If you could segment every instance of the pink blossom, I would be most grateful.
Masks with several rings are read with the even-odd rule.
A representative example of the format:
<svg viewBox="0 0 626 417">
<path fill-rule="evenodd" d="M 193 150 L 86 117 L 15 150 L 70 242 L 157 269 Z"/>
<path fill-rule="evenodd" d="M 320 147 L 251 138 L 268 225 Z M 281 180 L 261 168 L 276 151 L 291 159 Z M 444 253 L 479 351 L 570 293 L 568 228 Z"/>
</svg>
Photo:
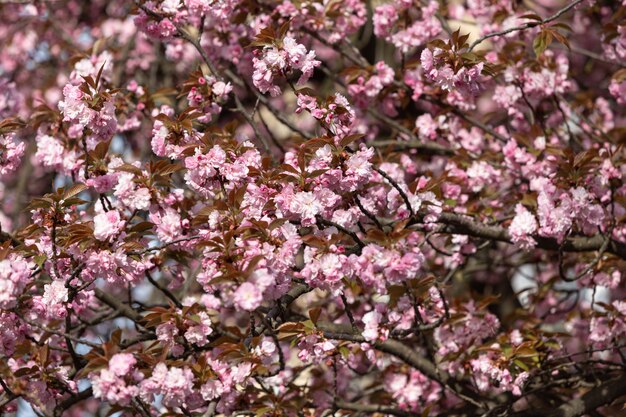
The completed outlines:
<svg viewBox="0 0 626 417">
<path fill-rule="evenodd" d="M 185 180 L 191 188 L 205 195 L 210 195 L 213 187 L 220 186 L 213 181 L 219 169 L 223 168 L 226 162 L 226 154 L 220 146 L 217 145 L 210 149 L 208 153 L 204 154 L 197 149 L 194 155 L 185 159 L 185 166 L 188 170 L 185 176 Z"/>
<path fill-rule="evenodd" d="M 373 310 L 365 314 L 364 313 L 362 320 L 364 324 L 364 330 L 362 333 L 363 336 L 367 341 L 372 342 L 376 341 L 384 332 L 381 332 L 379 327 L 382 319 L 382 315 L 376 310 Z"/>
<path fill-rule="evenodd" d="M 240 285 L 233 295 L 233 301 L 236 307 L 248 311 L 252 311 L 259 307 L 263 301 L 262 292 L 253 284 L 249 282 L 245 282 Z"/>
<path fill-rule="evenodd" d="M 447 324 L 437 328 L 434 333 L 435 339 L 439 345 L 438 353 L 443 356 L 449 353 L 459 352 L 474 343 L 479 343 L 496 332 L 500 324 L 496 316 L 487 312 L 477 312 L 472 301 L 464 306 L 465 311 L 459 311 L 460 318 L 453 324 Z"/>
<path fill-rule="evenodd" d="M 120 213 L 116 210 L 110 210 L 110 211 L 94 216 L 94 237 L 99 240 L 104 241 L 109 241 L 120 233 L 124 229 L 126 222 L 121 219 Z"/>
<path fill-rule="evenodd" d="M 138 261 L 129 256 L 120 248 L 113 252 L 105 250 L 94 251 L 87 254 L 85 263 L 86 269 L 85 273 L 90 274 L 94 277 L 100 277 L 110 283 L 118 284 L 119 283 L 134 283 L 143 278 L 145 272 L 151 265 L 149 261 Z"/>
<path fill-rule="evenodd" d="M 441 396 L 441 388 L 431 380 L 420 372 L 412 369 L 408 374 L 400 373 L 389 373 L 385 375 L 384 382 L 384 386 L 387 392 L 389 392 L 398 403 L 403 405 L 408 409 L 417 411 L 424 402 L 428 403 L 437 401 Z"/>
<path fill-rule="evenodd" d="M 41 306 L 48 317 L 55 318 L 60 318 L 66 316 L 65 305 L 64 305 L 68 300 L 68 290 L 64 282 L 55 280 L 44 286 L 44 293 L 40 300 Z"/>
<path fill-rule="evenodd" d="M 37 145 L 37 150 L 35 154 L 35 161 L 39 164 L 46 168 L 62 171 L 66 173 L 70 173 L 79 167 L 78 157 L 75 151 L 66 149 L 61 141 L 49 135 L 39 135 L 36 137 Z"/>
<path fill-rule="evenodd" d="M 213 332 L 212 324 L 210 318 L 206 312 L 199 312 L 198 315 L 198 322 L 189 327 L 185 333 L 184 336 L 187 341 L 201 347 L 206 345 L 208 342 L 208 338 Z"/>
<path fill-rule="evenodd" d="M 319 256 L 315 256 L 315 252 L 310 248 L 306 248 L 304 254 L 305 266 L 301 272 L 302 276 L 309 285 L 331 290 L 336 292 L 341 288 L 342 284 L 341 280 L 346 277 L 351 275 L 351 270 L 347 256 L 341 254 L 329 253 Z"/>
<path fill-rule="evenodd" d="M 115 108 L 113 102 L 109 100 L 104 101 L 99 110 L 90 108 L 87 101 L 90 97 L 85 94 L 79 87 L 68 83 L 63 89 L 64 101 L 59 102 L 59 109 L 64 116 L 63 120 L 72 123 L 72 127 L 70 131 L 70 136 L 75 138 L 80 137 L 83 133 L 84 128 L 88 127 L 97 138 L 103 140 L 109 140 L 117 130 L 117 120 L 115 114 Z"/>
<path fill-rule="evenodd" d="M 93 390 L 95 398 L 101 398 L 112 404 L 118 404 L 124 406 L 130 404 L 131 400 L 139 394 L 139 387 L 136 383 L 143 379 L 143 375 L 134 368 L 137 362 L 133 355 L 129 353 L 117 353 L 110 358 L 107 369 L 103 369 L 98 373 L 91 373 L 89 377 Z"/>
<path fill-rule="evenodd" d="M 368 78 L 361 76 L 356 79 L 356 83 L 352 83 L 348 85 L 348 91 L 352 97 L 360 107 L 366 107 L 372 99 L 378 96 L 384 88 L 392 83 L 395 75 L 393 69 L 387 65 L 382 61 L 380 61 L 374 66 L 372 74 L 368 74 Z"/>
<path fill-rule="evenodd" d="M 252 78 L 255 86 L 263 93 L 269 92 L 272 96 L 277 96 L 281 91 L 280 87 L 275 85 L 274 78 L 283 76 L 295 70 L 301 70 L 301 75 L 296 84 L 305 84 L 312 75 L 315 68 L 322 63 L 316 60 L 314 51 L 307 51 L 305 46 L 296 42 L 295 39 L 286 35 L 282 42 L 282 47 L 270 46 L 266 46 L 261 52 L 261 58 L 253 57 L 254 72 Z"/>
<path fill-rule="evenodd" d="M 150 377 L 142 381 L 140 385 L 140 392 L 142 397 L 148 402 L 152 402 L 154 395 L 163 395 L 163 404 L 169 407 L 175 407 L 186 406 L 188 397 L 192 394 L 194 379 L 192 371 L 186 367 L 179 368 L 173 367 L 168 368 L 166 364 L 162 362 L 156 365 Z"/>
<path fill-rule="evenodd" d="M 26 286 L 31 280 L 31 269 L 35 266 L 21 256 L 17 255 L 13 255 L 0 261 L 0 308 L 8 310 L 15 307 L 18 298 Z"/>
<path fill-rule="evenodd" d="M 616 99 L 617 103 L 622 105 L 626 104 L 626 80 L 619 82 L 613 78 L 609 86 L 609 91 L 612 96 Z"/>
<path fill-rule="evenodd" d="M 352 154 L 346 162 L 346 168 L 344 180 L 347 186 L 347 191 L 354 191 L 364 184 L 370 177 L 372 172 L 372 164 L 370 161 L 374 154 L 374 148 L 365 148 Z"/>
<path fill-rule="evenodd" d="M 509 231 L 512 241 L 521 245 L 522 247 L 529 248 L 536 244 L 532 236 L 538 230 L 538 225 L 534 215 L 527 210 L 522 204 L 516 204 L 515 211 L 516 214 L 509 227 Z"/>
<path fill-rule="evenodd" d="M 438 123 L 434 120 L 430 114 L 426 113 L 417 117 L 415 124 L 420 137 L 432 140 L 436 139 L 437 135 Z"/>
<path fill-rule="evenodd" d="M 315 223 L 315 217 L 323 211 L 324 207 L 321 202 L 317 198 L 313 192 L 299 192 L 294 195 L 289 208 L 290 211 L 297 214 L 301 217 L 303 225 L 310 225 Z"/>
<path fill-rule="evenodd" d="M 118 177 L 118 182 L 114 189 L 114 195 L 122 201 L 122 203 L 131 209 L 144 210 L 149 209 L 152 197 L 148 188 L 141 186 L 133 181 L 136 176 L 132 173 L 122 172 Z"/>
<path fill-rule="evenodd" d="M 485 186 L 496 183 L 501 175 L 501 171 L 492 167 L 491 165 L 484 161 L 476 161 L 466 170 L 469 186 L 473 192 L 480 192 Z"/>
<path fill-rule="evenodd" d="M 13 133 L 9 133 L 5 135 L 0 134 L 0 176 L 6 175 L 17 170 L 25 151 L 25 143 L 16 141 L 16 135 Z"/>
<path fill-rule="evenodd" d="M 413 15 L 408 25 L 397 24 L 407 19 L 400 19 L 400 14 L 408 14 L 417 13 L 417 9 L 413 8 L 410 2 L 397 1 L 376 7 L 373 17 L 374 31 L 377 37 L 383 38 L 395 45 L 403 53 L 407 53 L 413 48 L 425 43 L 430 39 L 438 35 L 441 30 L 441 26 L 435 15 L 439 6 L 438 2 L 434 1 L 429 1 L 425 6 L 419 8 L 421 16 Z"/>
<path fill-rule="evenodd" d="M 181 217 L 176 210 L 168 207 L 164 212 L 154 212 L 150 214 L 150 219 L 156 226 L 156 233 L 160 240 L 165 243 L 168 243 L 182 237 L 182 224 Z"/>
</svg>

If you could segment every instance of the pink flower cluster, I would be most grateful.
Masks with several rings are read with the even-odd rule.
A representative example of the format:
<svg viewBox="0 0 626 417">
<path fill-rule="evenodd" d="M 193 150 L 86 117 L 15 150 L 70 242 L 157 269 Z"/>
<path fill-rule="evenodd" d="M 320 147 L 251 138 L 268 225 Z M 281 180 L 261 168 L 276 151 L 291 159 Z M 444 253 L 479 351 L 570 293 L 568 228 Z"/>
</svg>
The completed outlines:
<svg viewBox="0 0 626 417">
<path fill-rule="evenodd" d="M 66 306 L 68 299 L 68 289 L 64 281 L 54 280 L 51 283 L 44 285 L 44 291 L 42 296 L 37 296 L 33 297 L 33 302 L 35 309 L 42 313 L 46 318 L 55 319 L 64 318 L 67 314 Z"/>
<path fill-rule="evenodd" d="M 335 352 L 338 346 L 338 341 L 324 338 L 316 334 L 311 334 L 301 338 L 298 342 L 298 359 L 304 363 L 318 363 L 324 361 Z"/>
<path fill-rule="evenodd" d="M 163 157 L 175 158 L 179 158 L 187 145 L 198 143 L 198 135 L 194 132 L 185 129 L 181 132 L 177 132 L 170 128 L 160 119 L 161 115 L 171 119 L 174 115 L 174 109 L 166 104 L 157 109 L 152 110 L 153 116 L 160 116 L 155 118 L 152 131 L 151 147 L 155 155 Z"/>
<path fill-rule="evenodd" d="M 589 324 L 589 339 L 596 348 L 606 348 L 610 346 L 614 340 L 623 340 L 626 335 L 626 302 L 622 301 L 613 301 L 606 313 L 600 313 L 595 315 L 591 320 Z"/>
<path fill-rule="evenodd" d="M 506 16 L 507 15 L 513 14 L 514 10 L 511 0 L 503 0 L 496 2 L 489 0 L 466 0 L 467 8 L 462 9 L 472 16 L 481 20 L 487 18 L 491 19 L 498 12 L 502 13 Z"/>
<path fill-rule="evenodd" d="M 509 0 L 388 0 L 371 4 L 364 0 L 291 0 L 258 3 L 239 0 L 139 0 L 130 7 L 115 7 L 122 2 L 60 0 L 61 7 L 47 7 L 41 2 L 2 5 L 0 68 L 0 358 L 0 414 L 16 413 L 26 400 L 36 414 L 231 415 L 242 413 L 319 416 L 364 407 L 394 415 L 511 412 L 525 414 L 547 394 L 546 415 L 619 377 L 620 341 L 626 338 L 625 268 L 626 217 L 626 152 L 619 142 L 625 124 L 626 77 L 618 64 L 626 59 L 625 9 L 620 2 L 548 2 L 531 10 L 525 2 Z M 506 34 L 479 40 L 470 52 L 464 27 L 449 33 L 471 19 L 472 38 L 508 29 Z M 590 52 L 604 50 L 604 60 Z"/>
<path fill-rule="evenodd" d="M 616 28 L 617 33 L 615 34 L 618 36 L 611 36 L 609 41 L 602 43 L 603 51 L 606 58 L 612 61 L 619 62 L 623 61 L 626 57 L 626 25 L 618 25 Z"/>
<path fill-rule="evenodd" d="M 212 119 L 213 115 L 217 115 L 221 113 L 223 104 L 228 100 L 228 95 L 232 90 L 232 86 L 230 82 L 226 83 L 222 81 L 218 81 L 214 76 L 204 76 L 197 79 L 199 85 L 191 88 L 187 96 L 187 99 L 190 106 L 196 107 L 205 114 L 197 120 L 201 123 L 209 123 Z"/>
<path fill-rule="evenodd" d="M 328 43 L 335 44 L 358 31 L 367 22 L 367 10 L 366 3 L 362 0 L 347 0 L 340 3 L 326 2 L 327 3 L 309 2 L 304 5 L 287 0 L 279 3 L 276 7 L 276 12 L 286 19 L 290 21 L 292 29 L 298 29 L 302 27 L 309 28 L 314 28 Z"/>
<path fill-rule="evenodd" d="M 426 113 L 421 115 L 416 118 L 415 125 L 419 137 L 424 139 L 431 140 L 436 140 L 438 136 L 438 131 L 439 127 L 443 124 L 445 120 L 445 116 L 440 116 L 434 119 L 430 113 Z"/>
<path fill-rule="evenodd" d="M 537 68 L 524 68 L 521 75 L 518 79 L 523 85 L 524 92 L 532 97 L 548 97 L 556 93 L 562 94 L 574 88 L 574 86 L 569 76 L 570 65 L 567 56 L 563 53 L 556 53 L 550 50 L 546 50 L 540 60 L 541 65 Z M 505 78 L 509 79 L 509 75 L 505 74 Z"/>
<path fill-rule="evenodd" d="M 462 310 L 457 312 L 461 317 L 453 323 L 445 324 L 435 330 L 434 336 L 436 341 L 439 346 L 438 351 L 438 355 L 445 356 L 451 353 L 463 352 L 470 345 L 481 342 L 487 338 L 493 336 L 499 328 L 500 323 L 497 317 L 489 312 L 477 310 L 473 300 L 463 305 Z"/>
<path fill-rule="evenodd" d="M 110 80 L 112 75 L 113 69 L 114 58 L 111 52 L 105 50 L 99 54 L 84 58 L 74 64 L 74 68 L 70 76 L 70 81 L 75 85 L 79 85 L 84 81 L 83 77 L 91 76 L 95 79 L 102 68 L 101 79 L 106 80 Z"/>
<path fill-rule="evenodd" d="M 305 265 L 300 273 L 307 283 L 312 286 L 331 290 L 336 293 L 340 292 L 343 287 L 342 278 L 352 276 L 352 269 L 347 256 L 340 253 L 328 253 L 318 254 L 314 248 L 306 247 L 304 251 L 304 257 Z"/>
<path fill-rule="evenodd" d="M 191 317 L 184 317 L 181 310 L 177 311 L 179 317 L 175 317 L 157 326 L 156 333 L 158 339 L 174 356 L 178 356 L 185 350 L 179 337 L 182 336 L 189 343 L 201 347 L 208 344 L 208 338 L 213 332 L 212 324 L 209 316 L 204 310 Z"/>
<path fill-rule="evenodd" d="M 249 142 L 243 144 L 240 154 L 238 155 L 233 152 L 225 152 L 218 144 L 207 150 L 200 148 L 196 148 L 195 155 L 185 158 L 184 163 L 187 170 L 185 176 L 185 180 L 189 187 L 199 193 L 205 196 L 210 196 L 221 189 L 220 181 L 225 181 L 225 185 L 227 189 L 231 189 L 242 184 L 245 180 L 249 171 L 249 167 L 260 167 L 261 161 L 261 157 L 258 151 Z"/>
<path fill-rule="evenodd" d="M 538 230 L 538 223 L 533 214 L 525 207 L 521 204 L 517 204 L 515 208 L 515 215 L 508 229 L 511 236 L 511 240 L 516 243 L 525 248 L 531 248 L 536 244 L 532 236 Z"/>
<path fill-rule="evenodd" d="M 4 135 L 0 134 L 0 177 L 16 171 L 20 164 L 25 151 L 25 143 L 17 141 L 17 137 L 15 133 L 9 133 Z"/>
<path fill-rule="evenodd" d="M 115 210 L 111 210 L 94 216 L 94 237 L 101 241 L 110 241 L 124 229 L 126 222 L 122 220 L 119 211 Z"/>
<path fill-rule="evenodd" d="M 464 66 L 457 70 L 454 69 L 447 60 L 448 53 L 440 48 L 429 49 L 425 48 L 422 52 L 420 58 L 425 78 L 429 80 L 442 89 L 450 93 L 454 94 L 458 93 L 466 97 L 472 97 L 477 95 L 481 90 L 481 74 L 484 65 L 482 62 L 469 66 Z"/>
<path fill-rule="evenodd" d="M 552 96 L 556 94 L 563 94 L 575 87 L 569 77 L 569 62 L 565 54 L 557 54 L 547 49 L 538 61 L 538 65 L 525 67 L 511 66 L 504 71 L 505 85 L 500 85 L 495 88 L 493 98 L 495 102 L 507 109 L 509 114 L 518 117 L 523 117 L 522 111 L 526 109 L 527 103 L 521 99 L 525 95 L 527 100 L 536 100 Z"/>
<path fill-rule="evenodd" d="M 31 279 L 32 270 L 35 265 L 18 255 L 12 255 L 0 261 L 0 309 L 8 310 L 14 307 L 17 303 L 17 299 Z"/>
<path fill-rule="evenodd" d="M 384 88 L 392 84 L 394 80 L 394 72 L 392 68 L 387 65 L 384 61 L 379 61 L 374 66 L 370 74 L 358 76 L 355 81 L 348 85 L 347 90 L 350 95 L 354 100 L 355 104 L 360 107 L 365 107 L 381 93 Z"/>
<path fill-rule="evenodd" d="M 90 251 L 84 254 L 85 266 L 84 274 L 85 278 L 90 277 L 93 279 L 100 278 L 111 284 L 119 284 L 136 283 L 144 278 L 144 274 L 147 269 L 153 265 L 148 261 L 139 261 L 128 255 L 120 246 L 111 251 L 107 250 Z"/>
<path fill-rule="evenodd" d="M 531 187 L 538 191 L 538 203 L 537 214 L 540 228 L 538 233 L 544 236 L 553 237 L 560 241 L 571 231 L 573 226 L 577 225 L 585 233 L 593 233 L 603 224 L 605 217 L 604 210 L 601 205 L 594 201 L 596 197 L 582 187 L 572 188 L 568 191 L 560 190 L 543 178 L 539 178 L 531 183 Z"/>
<path fill-rule="evenodd" d="M 339 138 L 345 137 L 351 132 L 356 116 L 347 99 L 339 93 L 336 93 L 324 102 L 319 101 L 316 97 L 312 97 L 305 94 L 297 94 L 297 101 L 298 106 L 295 113 L 299 113 L 306 109 L 314 118 L 320 120 L 324 128 L 333 135 Z"/>
<path fill-rule="evenodd" d="M 616 79 L 612 79 L 609 86 L 609 90 L 610 94 L 614 97 L 618 104 L 622 105 L 626 105 L 626 80 L 619 81 Z"/>
<path fill-rule="evenodd" d="M 387 249 L 375 244 L 369 244 L 362 249 L 360 256 L 351 255 L 355 276 L 362 280 L 366 285 L 371 287 L 382 293 L 386 293 L 386 286 L 400 284 L 418 276 L 424 262 L 424 256 L 416 246 L 410 251 L 403 253 L 397 250 Z"/>
<path fill-rule="evenodd" d="M 182 237 L 183 228 L 189 226 L 189 221 L 187 220 L 183 221 L 179 213 L 174 208 L 168 207 L 163 210 L 151 212 L 149 218 L 151 222 L 155 224 L 156 230 L 156 234 L 160 241 L 165 243 L 169 243 L 177 239 Z"/>
<path fill-rule="evenodd" d="M 114 196 L 119 199 L 119 200 L 123 206 L 132 210 L 148 210 L 151 204 L 152 196 L 149 188 L 137 180 L 142 177 L 130 172 L 122 172 L 117 175 L 117 182 L 114 187 Z"/>
<path fill-rule="evenodd" d="M 243 310 L 248 311 L 253 311 L 260 306 L 263 300 L 263 296 L 262 292 L 256 285 L 251 282 L 244 282 L 236 290 L 233 295 L 233 301 L 235 306 Z"/>
<path fill-rule="evenodd" d="M 59 109 L 64 116 L 63 120 L 71 123 L 71 127 L 68 131 L 69 136 L 73 138 L 80 138 L 84 133 L 84 129 L 88 128 L 95 138 L 99 140 L 110 140 L 117 130 L 117 119 L 115 113 L 115 107 L 112 100 L 101 98 L 102 102 L 96 105 L 88 102 L 93 101 L 97 92 L 92 91 L 90 95 L 81 90 L 79 86 L 68 84 L 63 89 L 64 100 L 59 102 Z"/>
<path fill-rule="evenodd" d="M 179 0 L 163 0 L 160 5 L 155 1 L 148 1 L 143 5 L 149 10 L 148 14 L 144 9 L 140 8 L 137 15 L 134 19 L 135 25 L 149 36 L 156 39 L 163 40 L 171 39 L 175 35 L 177 31 L 175 23 L 181 17 L 177 15 L 182 5 Z M 166 18 L 158 19 L 154 19 L 150 12 L 157 13 L 164 12 L 171 16 Z"/>
<path fill-rule="evenodd" d="M 304 45 L 298 43 L 290 36 L 285 36 L 280 46 L 265 46 L 258 55 L 253 58 L 254 72 L 252 78 L 254 84 L 263 94 L 268 92 L 273 96 L 277 96 L 281 93 L 281 89 L 275 82 L 275 78 L 286 77 L 295 70 L 299 70 L 301 74 L 297 82 L 300 85 L 306 83 L 313 74 L 314 69 L 322 63 L 315 59 L 315 51 L 308 51 Z"/>
<path fill-rule="evenodd" d="M 304 253 L 305 265 L 300 274 L 309 285 L 330 290 L 337 294 L 343 290 L 343 278 L 357 279 L 377 292 L 383 294 L 387 293 L 387 286 L 401 284 L 406 281 L 417 277 L 420 273 L 424 260 L 422 253 L 416 247 L 404 254 L 397 250 L 384 248 L 375 244 L 369 244 L 360 250 L 360 255 L 352 254 L 348 256 L 342 253 L 343 249 L 332 247 L 329 253 L 321 253 L 314 248 L 306 247 Z"/>
<path fill-rule="evenodd" d="M 195 401 L 202 400 L 194 389 L 194 376 L 192 371 L 187 367 L 168 367 L 165 363 L 161 362 L 155 366 L 150 377 L 141 381 L 139 387 L 141 397 L 150 404 L 154 401 L 155 396 L 162 396 L 162 402 L 166 407 L 175 408 L 179 407 L 196 406 Z"/>
<path fill-rule="evenodd" d="M 522 396 L 522 388 L 525 382 L 530 376 L 528 372 L 519 372 L 516 376 L 508 369 L 499 365 L 500 359 L 499 355 L 489 351 L 488 353 L 480 354 L 477 359 L 471 359 L 470 364 L 475 382 L 479 390 L 497 393 L 509 391 L 516 396 Z M 490 347 L 495 350 L 500 348 L 499 344 L 495 344 Z"/>
<path fill-rule="evenodd" d="M 386 391 L 400 404 L 402 409 L 417 412 L 423 409 L 423 404 L 434 403 L 442 396 L 442 388 L 420 372 L 413 369 L 407 372 L 395 372 L 391 371 L 386 374 L 384 378 L 384 386 Z"/>
<path fill-rule="evenodd" d="M 64 174 L 69 175 L 79 169 L 82 164 L 76 151 L 66 149 L 63 143 L 60 139 L 54 137 L 46 134 L 39 134 L 36 136 L 37 148 L 34 159 L 37 164 L 45 168 L 46 170 L 63 172 Z"/>
<path fill-rule="evenodd" d="M 364 325 L 364 329 L 362 333 L 362 337 L 369 342 L 383 341 L 387 339 L 389 331 L 381 326 L 381 321 L 383 321 L 383 315 L 378 310 L 374 309 L 364 314 L 362 318 L 362 321 Z"/>
<path fill-rule="evenodd" d="M 0 311 L 0 335 L 3 335 L 0 339 L 0 356 L 9 357 L 13 355 L 18 344 L 24 340 L 27 333 L 26 325 L 13 313 L 4 311 Z M 2 310 L 6 310 L 6 307 L 2 306 Z M 4 293 L 1 297 L 5 297 Z"/>
<path fill-rule="evenodd" d="M 438 35 L 441 31 L 441 25 L 435 16 L 439 6 L 439 2 L 432 0 L 428 1 L 425 7 L 416 8 L 414 4 L 411 0 L 394 0 L 392 2 L 376 7 L 373 16 L 374 32 L 376 36 L 384 39 L 390 42 L 398 48 L 402 53 L 406 53 L 416 47 L 424 44 L 429 40 Z M 412 16 L 419 11 L 420 17 Z M 403 24 L 406 21 L 411 21 L 408 25 Z"/>
<path fill-rule="evenodd" d="M 144 379 L 143 374 L 136 369 L 137 359 L 130 353 L 118 353 L 109 358 L 108 367 L 97 372 L 93 372 L 89 374 L 89 378 L 95 398 L 99 398 L 113 405 L 128 406 L 133 399 L 139 395 L 140 391 L 138 383 Z"/>
<path fill-rule="evenodd" d="M 316 216 L 320 215 L 324 216 L 328 216 L 340 201 L 341 197 L 332 191 L 319 187 L 314 192 L 306 191 L 295 192 L 290 200 L 288 208 L 289 212 L 296 215 L 296 217 L 301 219 L 301 223 L 305 226 L 309 226 L 316 223 Z"/>
</svg>

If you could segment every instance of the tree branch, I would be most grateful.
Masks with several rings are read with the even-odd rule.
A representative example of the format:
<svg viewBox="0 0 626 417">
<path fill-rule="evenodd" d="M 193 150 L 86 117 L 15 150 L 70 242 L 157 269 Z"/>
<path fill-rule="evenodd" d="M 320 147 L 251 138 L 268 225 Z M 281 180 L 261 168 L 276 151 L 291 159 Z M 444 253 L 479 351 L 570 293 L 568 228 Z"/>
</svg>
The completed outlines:
<svg viewBox="0 0 626 417">
<path fill-rule="evenodd" d="M 571 3 L 557 12 L 551 16 L 547 18 L 540 21 L 534 21 L 523 24 L 519 26 L 500 31 L 494 32 L 486 35 L 480 38 L 473 42 L 469 49 L 470 52 L 478 45 L 484 41 L 491 38 L 504 35 L 515 32 L 531 28 L 545 24 L 554 21 L 584 0 L 576 0 Z"/>
<path fill-rule="evenodd" d="M 489 240 L 509 243 L 513 243 L 508 230 L 500 226 L 489 225 L 471 220 L 468 216 L 448 212 L 440 213 L 437 223 L 445 225 L 443 232 L 446 233 L 466 235 Z M 606 237 L 602 234 L 598 234 L 590 237 L 568 237 L 563 243 L 559 243 L 556 239 L 539 236 L 532 236 L 537 243 L 537 248 L 557 251 L 561 249 L 566 252 L 587 252 L 601 250 L 605 243 Z M 623 259 L 626 259 L 626 244 L 610 238 L 608 245 L 607 252 L 611 253 Z M 424 214 L 418 214 L 414 219 L 414 223 L 422 220 Z"/>
<path fill-rule="evenodd" d="M 525 410 L 511 415 L 511 417 L 578 417 L 591 412 L 602 406 L 610 404 L 620 397 L 626 395 L 626 374 L 621 374 L 620 376 L 595 387 L 580 397 L 566 402 L 554 409 Z"/>
</svg>

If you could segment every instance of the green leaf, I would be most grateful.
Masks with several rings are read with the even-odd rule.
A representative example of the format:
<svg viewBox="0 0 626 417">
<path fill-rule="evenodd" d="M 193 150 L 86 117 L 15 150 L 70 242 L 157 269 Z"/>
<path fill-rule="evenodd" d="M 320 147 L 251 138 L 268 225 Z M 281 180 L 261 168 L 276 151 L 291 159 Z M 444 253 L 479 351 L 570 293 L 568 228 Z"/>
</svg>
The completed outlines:
<svg viewBox="0 0 626 417">
<path fill-rule="evenodd" d="M 530 368 L 522 361 L 518 359 L 516 359 L 515 361 L 514 359 L 514 364 L 520 368 L 525 371 L 529 371 Z"/>
<path fill-rule="evenodd" d="M 47 256 L 45 255 L 40 254 L 40 255 L 35 256 L 33 259 L 36 265 L 41 268 L 46 260 L 47 260 Z"/>
<path fill-rule="evenodd" d="M 541 56 L 543 52 L 547 49 L 548 44 L 547 46 L 546 38 L 544 34 L 546 32 L 542 32 L 534 39 L 533 44 L 533 49 L 537 57 Z"/>
</svg>

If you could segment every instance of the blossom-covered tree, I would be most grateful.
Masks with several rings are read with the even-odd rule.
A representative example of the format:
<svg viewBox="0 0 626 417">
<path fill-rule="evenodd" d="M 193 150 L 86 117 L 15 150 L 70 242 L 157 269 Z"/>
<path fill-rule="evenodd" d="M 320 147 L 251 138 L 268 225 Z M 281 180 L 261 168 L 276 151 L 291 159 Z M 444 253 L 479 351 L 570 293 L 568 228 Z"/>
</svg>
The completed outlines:
<svg viewBox="0 0 626 417">
<path fill-rule="evenodd" d="M 623 415 L 626 381 L 626 3 L 616 0 L 392 0 L 383 3 L 360 0 L 118 0 L 1 2 L 0 8 L 0 414 L 9 415 L 30 409 L 39 416 L 410 416 L 559 417 Z"/>
</svg>

